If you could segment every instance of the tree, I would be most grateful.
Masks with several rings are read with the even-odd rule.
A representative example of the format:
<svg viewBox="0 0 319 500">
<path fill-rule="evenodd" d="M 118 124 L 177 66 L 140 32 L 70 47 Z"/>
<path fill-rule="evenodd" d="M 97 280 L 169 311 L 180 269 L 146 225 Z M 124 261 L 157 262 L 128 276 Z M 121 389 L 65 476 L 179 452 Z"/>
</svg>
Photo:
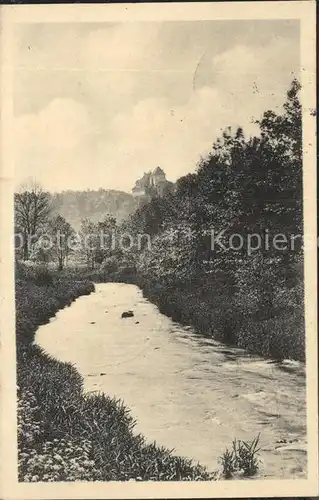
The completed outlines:
<svg viewBox="0 0 319 500">
<path fill-rule="evenodd" d="M 93 270 L 95 266 L 95 262 L 96 252 L 98 245 L 97 225 L 92 222 L 88 217 L 82 220 L 79 234 L 81 241 L 81 253 L 84 257 L 86 259 L 86 263 L 88 268 Z"/>
<path fill-rule="evenodd" d="M 62 270 L 65 264 L 70 251 L 70 238 L 74 235 L 74 231 L 70 224 L 59 214 L 49 221 L 49 232 L 52 238 L 53 247 L 52 248 L 52 255 L 57 259 L 58 263 L 58 270 Z"/>
<path fill-rule="evenodd" d="M 95 261 L 100 264 L 102 263 L 105 258 L 111 255 L 113 247 L 113 236 L 115 236 L 116 224 L 116 218 L 108 214 L 107 214 L 102 221 L 99 221 L 96 226 L 97 234 L 96 248 L 95 255 Z"/>
<path fill-rule="evenodd" d="M 301 107 L 298 96 L 300 85 L 295 79 L 290 86 L 282 112 L 266 111 L 259 122 L 260 133 L 253 137 L 246 137 L 242 128 L 232 130 L 228 127 L 214 144 L 209 155 L 199 161 L 197 171 L 178 180 L 174 194 L 170 197 L 153 198 L 138 209 L 130 220 L 133 233 L 146 232 L 152 237 L 151 244 L 135 254 L 138 277 L 147 295 L 172 317 L 192 323 L 200 329 L 228 342 L 234 342 L 266 355 L 303 357 L 304 334 L 303 327 L 302 281 L 298 267 L 302 259 L 302 240 L 296 240 L 296 251 L 289 246 L 289 236 L 302 234 L 302 142 Z M 287 238 L 288 244 L 281 247 L 274 244 L 274 237 L 282 234 Z M 212 245 L 212 229 L 218 240 Z"/>
<path fill-rule="evenodd" d="M 262 140 L 261 145 L 263 150 L 264 164 L 267 169 L 267 183 L 272 191 L 267 209 L 276 213 L 277 220 L 288 227 L 291 233 L 301 234 L 303 222 L 302 217 L 302 111 L 299 99 L 300 83 L 294 78 L 288 91 L 283 113 L 278 115 L 272 111 L 267 111 L 259 122 Z"/>
<path fill-rule="evenodd" d="M 30 249 L 36 238 L 36 233 L 47 220 L 50 211 L 49 196 L 36 181 L 32 181 L 20 187 L 19 193 L 15 193 L 14 201 L 15 203 L 15 225 L 21 233 L 23 241 L 23 259 L 28 261 L 30 254 Z"/>
</svg>

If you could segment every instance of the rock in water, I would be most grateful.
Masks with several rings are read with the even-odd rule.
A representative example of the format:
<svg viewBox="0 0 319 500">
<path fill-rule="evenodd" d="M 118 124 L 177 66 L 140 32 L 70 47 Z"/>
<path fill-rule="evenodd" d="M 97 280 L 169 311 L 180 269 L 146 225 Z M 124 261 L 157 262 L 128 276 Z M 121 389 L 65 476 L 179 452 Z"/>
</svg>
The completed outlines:
<svg viewBox="0 0 319 500">
<path fill-rule="evenodd" d="M 121 316 L 121 318 L 126 318 L 133 317 L 134 315 L 133 311 L 129 310 L 130 311 L 124 311 Z"/>
</svg>

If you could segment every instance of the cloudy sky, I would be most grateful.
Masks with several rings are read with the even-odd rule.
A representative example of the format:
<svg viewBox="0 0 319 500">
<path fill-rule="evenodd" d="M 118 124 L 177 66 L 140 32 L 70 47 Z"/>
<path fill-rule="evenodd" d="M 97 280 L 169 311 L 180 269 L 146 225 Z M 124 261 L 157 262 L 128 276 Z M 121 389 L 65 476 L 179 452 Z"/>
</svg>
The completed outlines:
<svg viewBox="0 0 319 500">
<path fill-rule="evenodd" d="M 223 128 L 229 125 L 242 125 L 248 134 L 253 132 L 252 118 L 258 118 L 265 109 L 280 109 L 293 74 L 299 76 L 299 24 L 295 21 L 200 21 L 196 22 L 73 24 L 48 24 L 18 25 L 15 35 L 14 105 L 16 129 L 15 176 L 17 186 L 28 177 L 34 177 L 47 189 L 54 191 L 69 189 L 116 189 L 130 191 L 136 179 L 159 164 L 172 182 L 185 173 L 195 171 L 198 159 L 210 150 L 213 142 Z"/>
</svg>

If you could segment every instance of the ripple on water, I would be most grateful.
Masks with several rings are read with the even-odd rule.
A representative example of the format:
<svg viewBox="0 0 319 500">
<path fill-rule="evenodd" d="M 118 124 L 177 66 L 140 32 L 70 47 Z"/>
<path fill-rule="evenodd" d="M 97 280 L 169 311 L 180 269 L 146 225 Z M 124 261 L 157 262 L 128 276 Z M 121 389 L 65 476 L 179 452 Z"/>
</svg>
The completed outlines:
<svg viewBox="0 0 319 500">
<path fill-rule="evenodd" d="M 85 389 L 102 391 L 123 400 L 132 410 L 133 416 L 138 422 L 137 431 L 143 433 L 149 441 L 155 441 L 183 455 L 199 461 L 211 469 L 218 467 L 218 458 L 226 447 L 230 446 L 233 438 L 249 441 L 261 432 L 261 457 L 263 465 L 260 473 L 261 477 L 286 478 L 301 477 L 306 469 L 305 437 L 306 431 L 304 376 L 300 375 L 302 369 L 294 362 L 271 363 L 239 349 L 224 345 L 219 342 L 195 333 L 190 326 L 183 327 L 160 313 L 157 308 L 143 297 L 140 290 L 133 285 L 111 283 L 96 285 L 97 293 L 78 299 L 67 309 L 59 312 L 55 319 L 49 324 L 39 328 L 36 335 L 36 342 L 52 355 L 64 361 L 69 361 L 75 364 L 84 377 Z M 120 317 L 121 311 L 134 309 L 135 318 L 131 321 L 123 321 Z M 287 441 L 292 432 L 291 439 L 299 439 L 300 446 Z M 284 436 L 288 443 L 277 443 Z M 134 323 L 136 317 L 140 322 L 139 326 Z M 95 321 L 94 326 L 87 323 Z"/>
</svg>

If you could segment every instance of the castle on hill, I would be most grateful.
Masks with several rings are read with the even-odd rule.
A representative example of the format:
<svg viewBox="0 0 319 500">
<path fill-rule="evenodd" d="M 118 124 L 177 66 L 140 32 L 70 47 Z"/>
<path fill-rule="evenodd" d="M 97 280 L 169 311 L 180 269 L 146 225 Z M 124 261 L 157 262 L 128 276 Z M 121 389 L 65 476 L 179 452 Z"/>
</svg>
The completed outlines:
<svg viewBox="0 0 319 500">
<path fill-rule="evenodd" d="M 135 184 L 132 190 L 133 196 L 137 197 L 140 196 L 147 196 L 158 195 L 160 196 L 164 194 L 165 190 L 172 186 L 172 183 L 167 180 L 165 172 L 158 166 L 153 171 L 145 172 L 142 178 L 138 179 Z"/>
</svg>

